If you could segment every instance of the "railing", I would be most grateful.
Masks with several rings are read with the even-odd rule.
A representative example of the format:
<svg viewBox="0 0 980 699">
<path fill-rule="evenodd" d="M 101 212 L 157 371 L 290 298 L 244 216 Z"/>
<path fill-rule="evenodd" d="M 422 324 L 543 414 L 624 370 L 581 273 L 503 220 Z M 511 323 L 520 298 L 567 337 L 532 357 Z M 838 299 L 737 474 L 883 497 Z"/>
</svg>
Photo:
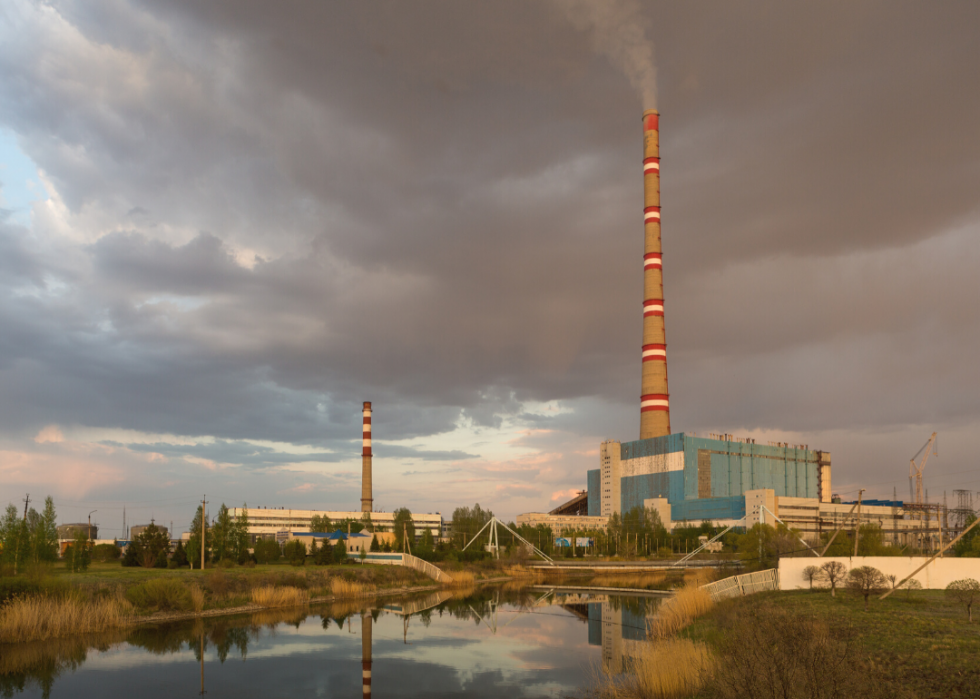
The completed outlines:
<svg viewBox="0 0 980 699">
<path fill-rule="evenodd" d="M 402 565 L 413 569 L 424 574 L 438 582 L 444 583 L 448 583 L 452 582 L 452 578 L 439 568 L 421 559 L 409 554 L 402 554 Z"/>
<path fill-rule="evenodd" d="M 714 601 L 751 594 L 767 590 L 779 590 L 778 569 L 770 569 L 752 573 L 734 576 L 702 586 L 702 590 L 706 590 Z"/>
</svg>

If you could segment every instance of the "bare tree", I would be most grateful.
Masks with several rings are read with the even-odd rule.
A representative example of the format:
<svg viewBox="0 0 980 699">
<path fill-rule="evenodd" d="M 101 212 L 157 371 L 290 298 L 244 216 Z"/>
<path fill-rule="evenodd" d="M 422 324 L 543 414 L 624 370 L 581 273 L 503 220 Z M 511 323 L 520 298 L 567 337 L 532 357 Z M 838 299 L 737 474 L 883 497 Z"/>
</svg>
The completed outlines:
<svg viewBox="0 0 980 699">
<path fill-rule="evenodd" d="M 919 590 L 923 589 L 922 584 L 917 580 L 913 578 L 905 582 L 901 587 L 905 589 L 908 598 L 913 590 Z"/>
<path fill-rule="evenodd" d="M 947 596 L 952 596 L 958 603 L 966 605 L 968 613 L 968 619 L 972 624 L 972 604 L 980 598 L 980 582 L 974 579 L 962 579 L 950 583 L 946 589 Z"/>
<path fill-rule="evenodd" d="M 830 584 L 832 596 L 836 596 L 835 593 L 837 584 L 844 580 L 847 570 L 843 563 L 836 561 L 829 561 L 820 567 L 821 573 L 821 577 Z"/>
<path fill-rule="evenodd" d="M 818 566 L 806 566 L 802 572 L 803 578 L 809 582 L 810 591 L 811 589 L 812 591 L 814 579 L 821 579 L 821 570 Z"/>
<path fill-rule="evenodd" d="M 888 581 L 884 574 L 876 568 L 869 566 L 862 566 L 853 569 L 848 573 L 847 584 L 850 589 L 856 593 L 864 597 L 865 605 L 865 611 L 868 611 L 868 602 L 871 594 L 877 594 L 886 590 L 888 586 Z"/>
<path fill-rule="evenodd" d="M 886 576 L 886 578 L 893 589 L 895 589 L 897 580 L 898 580 L 897 576 L 893 574 L 891 574 Z"/>
</svg>

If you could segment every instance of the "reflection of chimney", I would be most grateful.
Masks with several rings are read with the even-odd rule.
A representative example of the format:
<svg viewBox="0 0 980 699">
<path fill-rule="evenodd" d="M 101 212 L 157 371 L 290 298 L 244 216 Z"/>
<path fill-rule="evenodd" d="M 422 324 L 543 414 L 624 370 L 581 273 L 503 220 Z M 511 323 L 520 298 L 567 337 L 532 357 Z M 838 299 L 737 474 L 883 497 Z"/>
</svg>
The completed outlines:
<svg viewBox="0 0 980 699">
<path fill-rule="evenodd" d="M 642 374 L 640 439 L 670 435 L 669 400 L 668 395 L 662 270 L 659 139 L 659 113 L 653 109 L 643 114 L 644 144 L 644 219 L 645 235 Z"/>
<path fill-rule="evenodd" d="M 361 620 L 362 624 L 362 673 L 363 697 L 371 697 L 372 655 L 372 616 L 369 610 L 365 610 L 362 614 Z"/>
<path fill-rule="evenodd" d="M 362 512 L 372 512 L 373 503 L 372 490 L 372 444 L 371 421 L 372 415 L 371 402 L 363 402 L 363 438 L 362 461 Z"/>
</svg>

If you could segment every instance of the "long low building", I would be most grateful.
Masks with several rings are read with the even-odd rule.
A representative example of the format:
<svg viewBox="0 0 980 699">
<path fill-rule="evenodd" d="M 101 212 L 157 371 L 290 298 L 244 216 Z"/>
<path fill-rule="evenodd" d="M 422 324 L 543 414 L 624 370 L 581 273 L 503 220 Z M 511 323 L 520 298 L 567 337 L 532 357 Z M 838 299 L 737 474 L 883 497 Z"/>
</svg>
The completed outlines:
<svg viewBox="0 0 980 699">
<path fill-rule="evenodd" d="M 247 508 L 231 508 L 229 512 L 233 520 L 237 521 L 242 515 L 247 515 L 250 535 L 254 538 L 271 538 L 282 532 L 309 532 L 313 516 L 328 517 L 334 525 L 344 520 L 360 520 L 368 513 L 375 528 L 391 532 L 394 527 L 394 513 L 388 512 L 334 511 L 261 508 L 249 507 Z M 442 533 L 443 521 L 440 513 L 412 513 L 416 537 L 420 537 L 425 529 L 429 530 L 434 538 L 439 538 Z"/>
</svg>

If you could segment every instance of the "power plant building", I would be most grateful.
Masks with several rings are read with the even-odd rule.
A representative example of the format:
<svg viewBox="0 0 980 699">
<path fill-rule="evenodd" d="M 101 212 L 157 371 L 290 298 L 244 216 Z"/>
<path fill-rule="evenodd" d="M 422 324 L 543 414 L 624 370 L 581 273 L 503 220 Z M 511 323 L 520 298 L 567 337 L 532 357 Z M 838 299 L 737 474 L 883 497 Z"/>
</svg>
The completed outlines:
<svg viewBox="0 0 980 699">
<path fill-rule="evenodd" d="M 730 524 L 746 516 L 746 492 L 760 490 L 772 490 L 776 496 L 830 501 L 830 453 L 811 450 L 804 446 L 760 445 L 746 439 L 708 438 L 680 433 L 625 443 L 606 441 L 600 447 L 600 468 L 588 471 L 588 515 L 605 517 L 627 512 L 636 507 L 657 509 L 663 521 L 709 521 Z"/>
</svg>

